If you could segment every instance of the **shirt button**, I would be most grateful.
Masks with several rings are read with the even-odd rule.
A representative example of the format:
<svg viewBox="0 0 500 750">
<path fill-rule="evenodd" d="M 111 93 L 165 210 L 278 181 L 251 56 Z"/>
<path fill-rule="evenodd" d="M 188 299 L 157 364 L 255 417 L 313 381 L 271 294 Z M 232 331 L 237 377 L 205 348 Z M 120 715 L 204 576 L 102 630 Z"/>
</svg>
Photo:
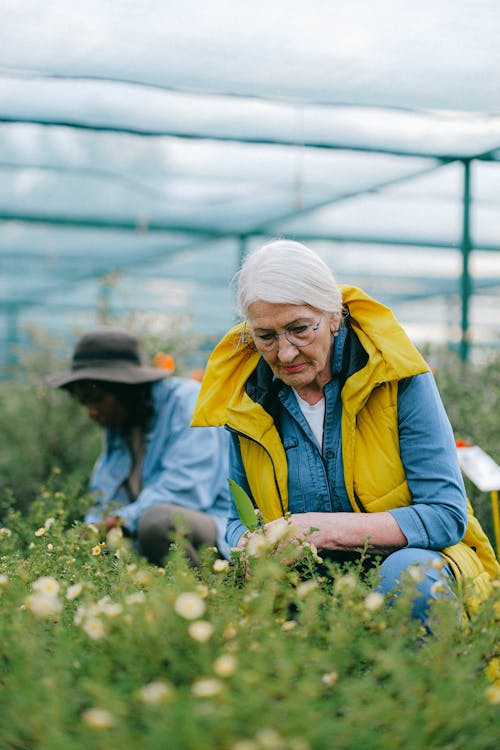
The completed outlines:
<svg viewBox="0 0 500 750">
<path fill-rule="evenodd" d="M 335 452 L 332 450 L 327 450 L 326 453 L 326 458 L 330 459 L 335 457 Z"/>
</svg>

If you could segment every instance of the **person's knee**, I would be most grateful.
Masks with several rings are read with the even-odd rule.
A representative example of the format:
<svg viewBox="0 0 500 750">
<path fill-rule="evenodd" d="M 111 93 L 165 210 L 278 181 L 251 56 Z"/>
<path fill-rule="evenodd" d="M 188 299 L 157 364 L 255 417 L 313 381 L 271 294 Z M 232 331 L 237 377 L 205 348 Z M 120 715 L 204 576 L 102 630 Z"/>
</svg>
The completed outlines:
<svg viewBox="0 0 500 750">
<path fill-rule="evenodd" d="M 176 530 L 173 510 L 172 507 L 164 504 L 151 507 L 143 513 L 138 522 L 137 535 L 140 550 L 149 560 L 157 562 L 162 559 L 168 550 Z"/>
<path fill-rule="evenodd" d="M 382 593 L 397 596 L 401 593 L 401 585 L 405 574 L 411 569 L 415 570 L 414 578 L 416 589 L 416 593 L 412 607 L 412 617 L 423 620 L 427 618 L 432 600 L 445 598 L 450 599 L 455 598 L 452 588 L 453 575 L 449 567 L 438 552 L 429 550 L 404 548 L 393 553 L 384 560 L 379 569 L 379 582 L 376 589 Z"/>
</svg>

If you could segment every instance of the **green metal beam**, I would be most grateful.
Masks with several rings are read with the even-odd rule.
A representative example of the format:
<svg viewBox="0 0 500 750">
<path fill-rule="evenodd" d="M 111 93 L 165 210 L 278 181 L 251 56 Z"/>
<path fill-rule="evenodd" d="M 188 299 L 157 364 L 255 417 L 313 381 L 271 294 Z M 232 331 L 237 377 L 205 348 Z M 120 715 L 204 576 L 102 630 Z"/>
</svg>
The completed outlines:
<svg viewBox="0 0 500 750">
<path fill-rule="evenodd" d="M 109 125 L 94 123 L 86 123 L 62 119 L 0 115 L 0 123 L 18 123 L 33 124 L 45 127 L 63 127 L 78 130 L 98 132 L 117 133 L 150 138 L 173 138 L 191 141 L 210 141 L 259 145 L 268 145 L 329 150 L 337 150 L 386 155 L 400 156 L 404 157 L 437 159 L 445 163 L 460 161 L 465 159 L 476 158 L 495 161 L 497 157 L 498 146 L 480 154 L 441 153 L 398 148 L 357 145 L 346 143 L 333 143 L 304 137 L 284 139 L 279 137 L 245 136 L 233 133 L 228 135 L 224 134 L 188 133 L 170 128 L 142 128 L 130 126 Z"/>
<path fill-rule="evenodd" d="M 119 220 L 89 217 L 47 215 L 0 210 L 0 221 L 16 221 L 31 224 L 49 225 L 60 227 L 73 227 L 142 233 L 162 233 L 177 232 L 209 241 L 231 238 L 241 235 L 233 230 L 225 231 L 205 226 L 196 227 L 186 224 L 180 224 L 166 221 L 138 222 L 127 219 Z M 460 245 L 456 242 L 437 240 L 416 240 L 410 237 L 382 237 L 375 238 L 371 235 L 343 234 L 336 232 L 299 232 L 293 231 L 294 239 L 305 241 L 322 240 L 357 244 L 417 247 L 444 249 L 455 249 Z M 269 237 L 273 232 L 273 226 L 268 229 L 247 230 L 246 237 Z M 483 243 L 474 246 L 474 250 L 500 252 L 500 245 Z"/>
<path fill-rule="evenodd" d="M 462 242 L 461 246 L 462 260 L 461 294 L 462 298 L 461 327 L 461 338 L 459 350 L 460 357 L 463 362 L 467 361 L 469 352 L 469 310 L 471 291 L 471 279 L 469 263 L 470 255 L 472 247 L 470 233 L 471 184 L 471 163 L 468 159 L 463 161 L 463 208 L 462 231 Z"/>
</svg>

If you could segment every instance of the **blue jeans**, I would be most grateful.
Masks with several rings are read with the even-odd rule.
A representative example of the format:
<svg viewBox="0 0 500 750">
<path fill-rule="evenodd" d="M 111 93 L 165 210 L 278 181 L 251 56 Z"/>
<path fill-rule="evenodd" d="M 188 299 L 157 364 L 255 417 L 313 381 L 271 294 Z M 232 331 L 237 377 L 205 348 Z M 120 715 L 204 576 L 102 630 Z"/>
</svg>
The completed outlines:
<svg viewBox="0 0 500 750">
<path fill-rule="evenodd" d="M 417 566 L 424 576 L 415 587 L 421 594 L 415 598 L 412 608 L 412 616 L 425 622 L 429 614 L 430 601 L 445 598 L 450 600 L 457 599 L 451 585 L 454 579 L 450 566 L 446 564 L 440 569 L 432 567 L 432 561 L 443 561 L 442 556 L 437 551 L 419 548 L 403 548 L 389 555 L 379 567 L 379 582 L 376 590 L 386 595 L 390 593 L 396 595 L 403 572 L 411 566 Z M 432 590 L 433 584 L 441 581 L 442 587 L 438 590 Z"/>
</svg>

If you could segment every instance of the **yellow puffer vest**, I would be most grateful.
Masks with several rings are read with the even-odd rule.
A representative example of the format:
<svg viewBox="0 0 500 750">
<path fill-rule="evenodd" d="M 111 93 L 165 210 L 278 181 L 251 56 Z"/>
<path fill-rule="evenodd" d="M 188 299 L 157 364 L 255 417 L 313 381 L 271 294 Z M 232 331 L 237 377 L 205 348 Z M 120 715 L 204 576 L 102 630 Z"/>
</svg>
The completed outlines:
<svg viewBox="0 0 500 750">
<path fill-rule="evenodd" d="M 428 367 L 390 311 L 357 288 L 342 286 L 343 301 L 349 312 L 350 324 L 367 356 L 362 366 L 348 377 L 342 390 L 342 447 L 346 488 L 354 511 L 380 512 L 411 504 L 411 496 L 400 457 L 397 414 L 398 380 L 427 371 Z M 215 349 L 208 362 L 192 423 L 196 426 L 227 425 L 239 434 L 242 458 L 252 495 L 266 522 L 284 515 L 288 508 L 286 455 L 272 418 L 262 406 L 250 398 L 246 391 L 247 382 L 261 358 L 241 341 L 241 324 L 229 331 Z M 492 578 L 500 575 L 500 568 L 490 544 L 469 504 L 469 521 L 465 536 L 460 543 L 441 550 L 459 582 L 474 582 L 474 596 L 481 601 L 490 591 Z"/>
</svg>

